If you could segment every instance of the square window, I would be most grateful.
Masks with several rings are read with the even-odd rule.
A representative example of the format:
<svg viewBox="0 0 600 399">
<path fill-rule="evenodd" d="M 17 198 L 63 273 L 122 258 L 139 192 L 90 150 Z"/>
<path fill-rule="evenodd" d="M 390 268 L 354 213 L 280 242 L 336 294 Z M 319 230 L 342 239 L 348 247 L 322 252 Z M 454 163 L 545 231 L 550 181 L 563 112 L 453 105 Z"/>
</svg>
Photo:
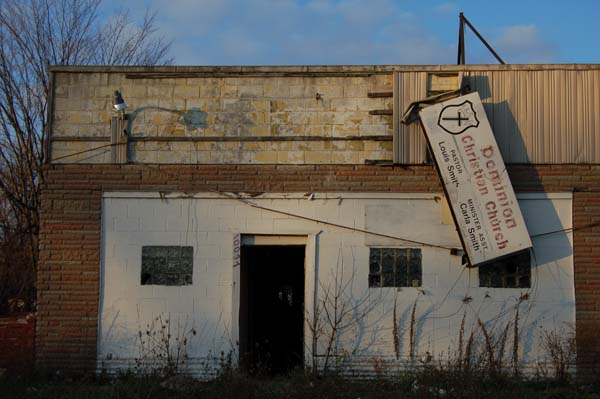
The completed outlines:
<svg viewBox="0 0 600 399">
<path fill-rule="evenodd" d="M 407 277 L 406 273 L 405 273 L 400 272 L 395 274 L 394 283 L 390 286 L 401 287 L 408 286 L 407 283 Z"/>
<path fill-rule="evenodd" d="M 382 286 L 386 287 L 395 286 L 395 283 L 394 274 L 390 273 L 387 273 L 382 275 L 383 279 L 382 284 Z"/>
<path fill-rule="evenodd" d="M 370 273 L 380 273 L 381 271 L 381 254 L 378 252 L 370 252 L 369 263 L 369 267 Z"/>
<path fill-rule="evenodd" d="M 142 246 L 141 275 L 141 285 L 160 285 L 173 286 L 192 285 L 193 261 L 193 247 L 189 246 Z"/>
<path fill-rule="evenodd" d="M 502 288 L 530 288 L 531 270 L 531 258 L 530 251 L 526 250 L 499 260 L 483 265 L 479 267 L 479 287 Z"/>
<path fill-rule="evenodd" d="M 382 256 L 381 264 L 383 273 L 393 273 L 394 271 L 395 263 L 395 259 L 393 255 L 390 251 L 385 251 Z"/>
<path fill-rule="evenodd" d="M 381 276 L 378 274 L 370 274 L 369 277 L 369 287 L 381 287 Z"/>
<path fill-rule="evenodd" d="M 421 249 L 416 248 L 370 248 L 369 261 L 369 287 L 417 287 L 421 285 L 422 275 L 422 262 Z"/>
</svg>

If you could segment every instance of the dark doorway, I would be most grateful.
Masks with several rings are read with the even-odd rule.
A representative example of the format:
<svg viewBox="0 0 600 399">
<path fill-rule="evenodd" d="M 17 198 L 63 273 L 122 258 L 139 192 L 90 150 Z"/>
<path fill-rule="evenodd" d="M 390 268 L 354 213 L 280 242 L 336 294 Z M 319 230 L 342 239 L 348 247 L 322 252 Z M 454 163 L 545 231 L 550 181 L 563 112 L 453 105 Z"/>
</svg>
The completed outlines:
<svg viewBox="0 0 600 399">
<path fill-rule="evenodd" d="M 256 245 L 254 246 L 242 246 L 241 254 L 240 315 L 240 344 L 241 364 L 248 372 L 263 372 L 269 374 L 279 374 L 288 372 L 294 368 L 303 367 L 303 357 L 304 341 L 303 337 L 304 315 L 304 267 L 305 245 Z"/>
</svg>

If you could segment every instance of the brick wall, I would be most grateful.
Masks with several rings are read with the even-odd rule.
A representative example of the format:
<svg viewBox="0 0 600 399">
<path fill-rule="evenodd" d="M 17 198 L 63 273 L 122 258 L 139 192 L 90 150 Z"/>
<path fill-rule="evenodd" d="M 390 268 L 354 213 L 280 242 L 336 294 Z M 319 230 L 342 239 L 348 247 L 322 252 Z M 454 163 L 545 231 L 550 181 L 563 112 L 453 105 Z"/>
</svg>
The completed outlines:
<svg viewBox="0 0 600 399">
<path fill-rule="evenodd" d="M 385 167 L 358 165 L 200 165 L 194 166 L 172 165 L 53 165 L 46 168 L 46 182 L 43 191 L 40 243 L 41 254 L 38 276 L 38 318 L 36 326 L 36 354 L 38 366 L 52 369 L 57 368 L 73 372 L 91 372 L 95 366 L 99 289 L 101 237 L 101 200 L 103 191 L 181 191 L 190 192 L 211 190 L 257 192 L 313 192 L 336 191 L 410 192 L 441 192 L 437 175 L 431 166 Z M 509 172 L 516 191 L 544 191 L 555 192 L 574 191 L 573 206 L 575 281 L 577 308 L 577 333 L 580 338 L 579 365 L 591 368 L 600 354 L 600 338 L 595 333 L 600 326 L 600 233 L 600 227 L 576 230 L 592 223 L 600 223 L 600 166 L 591 165 L 537 166 L 509 166 Z"/>
<path fill-rule="evenodd" d="M 582 230 L 574 233 L 574 256 L 576 299 L 578 351 L 578 366 L 587 369 L 596 379 L 600 374 L 600 339 L 598 332 L 600 325 L 600 226 L 595 228 Z M 573 200 L 573 228 L 595 224 L 600 224 L 600 196 L 596 187 L 595 191 L 581 192 L 575 192 Z M 594 177 L 585 174 L 582 179 L 589 181 Z"/>
<path fill-rule="evenodd" d="M 6 369 L 10 371 L 20 372 L 28 370 L 33 366 L 34 356 L 34 331 L 35 319 L 33 314 L 30 313 L 26 314 L 0 317 L 0 369 Z"/>
</svg>

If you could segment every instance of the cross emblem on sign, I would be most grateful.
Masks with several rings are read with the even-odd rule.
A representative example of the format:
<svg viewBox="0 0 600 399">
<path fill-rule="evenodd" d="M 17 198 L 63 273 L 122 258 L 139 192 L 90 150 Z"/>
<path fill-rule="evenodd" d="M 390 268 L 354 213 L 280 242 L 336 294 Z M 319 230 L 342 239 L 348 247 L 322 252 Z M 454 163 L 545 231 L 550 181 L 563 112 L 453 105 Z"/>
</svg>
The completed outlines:
<svg viewBox="0 0 600 399">
<path fill-rule="evenodd" d="M 445 117 L 441 119 L 443 120 L 456 121 L 458 122 L 458 126 L 461 126 L 461 122 L 463 121 L 467 121 L 470 119 L 461 117 L 461 114 L 459 110 L 457 113 L 457 117 Z"/>
<path fill-rule="evenodd" d="M 476 112 L 471 102 L 465 99 L 462 103 L 446 105 L 441 109 L 438 120 L 438 126 L 448 133 L 455 135 L 461 134 L 470 128 L 479 126 L 479 121 L 477 118 Z"/>
</svg>

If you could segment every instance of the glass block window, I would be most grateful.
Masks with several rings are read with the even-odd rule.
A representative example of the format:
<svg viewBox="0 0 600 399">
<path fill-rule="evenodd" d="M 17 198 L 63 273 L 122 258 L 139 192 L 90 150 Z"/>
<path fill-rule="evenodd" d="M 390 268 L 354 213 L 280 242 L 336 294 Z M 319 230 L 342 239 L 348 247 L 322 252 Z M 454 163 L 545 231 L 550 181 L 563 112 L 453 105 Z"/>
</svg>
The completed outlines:
<svg viewBox="0 0 600 399">
<path fill-rule="evenodd" d="M 141 277 L 141 285 L 162 285 L 171 286 L 192 285 L 193 259 L 193 247 L 189 246 L 142 246 Z"/>
<path fill-rule="evenodd" d="M 479 283 L 480 287 L 502 288 L 530 288 L 531 284 L 531 260 L 530 251 L 528 250 L 510 256 L 500 260 L 479 266 Z"/>
<path fill-rule="evenodd" d="M 369 271 L 369 287 L 417 287 L 421 286 L 422 280 L 422 260 L 421 249 L 409 248 L 370 248 Z"/>
</svg>

